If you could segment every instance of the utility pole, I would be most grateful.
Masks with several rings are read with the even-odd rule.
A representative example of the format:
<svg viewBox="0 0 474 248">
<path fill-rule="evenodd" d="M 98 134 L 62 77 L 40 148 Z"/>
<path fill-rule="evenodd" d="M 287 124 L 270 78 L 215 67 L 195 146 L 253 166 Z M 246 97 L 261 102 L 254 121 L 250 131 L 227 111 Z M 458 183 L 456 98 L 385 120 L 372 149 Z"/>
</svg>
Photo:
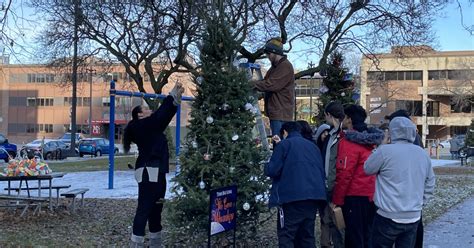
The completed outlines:
<svg viewBox="0 0 474 248">
<path fill-rule="evenodd" d="M 72 154 L 75 154 L 76 138 L 77 127 L 76 124 L 76 116 L 77 94 L 77 71 L 78 67 L 77 62 L 78 40 L 78 29 L 80 20 L 80 16 L 79 9 L 80 0 L 74 0 L 74 18 L 73 51 L 73 57 L 72 80 L 72 104 L 71 123 L 72 127 L 71 134 L 71 143 L 70 147 Z"/>
<path fill-rule="evenodd" d="M 309 116 L 310 124 L 313 116 L 313 86 L 314 78 L 311 74 L 310 81 L 310 111 Z M 314 68 L 313 67 L 314 65 L 312 61 L 311 60 L 308 64 L 308 69 Z"/>
<path fill-rule="evenodd" d="M 95 72 L 95 71 L 92 67 L 88 69 L 88 70 L 90 74 L 89 75 L 89 94 L 90 98 L 89 103 L 89 118 L 88 122 L 89 128 L 89 136 L 92 136 L 92 82 L 93 72 Z"/>
</svg>

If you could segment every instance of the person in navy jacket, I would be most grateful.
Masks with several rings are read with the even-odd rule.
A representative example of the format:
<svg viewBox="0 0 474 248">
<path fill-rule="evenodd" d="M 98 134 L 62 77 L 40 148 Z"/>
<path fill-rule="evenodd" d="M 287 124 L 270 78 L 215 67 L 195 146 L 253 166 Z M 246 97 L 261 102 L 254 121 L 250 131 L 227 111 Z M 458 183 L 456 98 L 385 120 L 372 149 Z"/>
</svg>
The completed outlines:
<svg viewBox="0 0 474 248">
<path fill-rule="evenodd" d="M 141 106 L 135 107 L 132 111 L 132 119 L 125 128 L 124 137 L 124 149 L 127 154 L 133 141 L 138 147 L 139 155 L 135 164 L 135 178 L 138 183 L 138 204 L 133 224 L 133 230 L 130 247 L 143 247 L 144 243 L 145 228 L 147 221 L 150 233 L 149 247 L 161 247 L 161 216 L 163 205 L 161 201 L 164 197 L 166 192 L 166 175 L 169 171 L 169 159 L 168 142 L 164 133 L 166 128 L 174 116 L 181 101 L 181 96 L 184 91 L 182 85 L 178 82 L 156 111 L 150 114 Z"/>
<path fill-rule="evenodd" d="M 282 125 L 283 140 L 276 146 L 269 163 L 266 164 L 264 173 L 272 179 L 272 185 L 269 202 L 269 207 L 278 207 L 279 211 L 277 223 L 277 233 L 279 241 L 279 247 L 315 247 L 315 239 L 314 232 L 316 212 L 324 203 L 326 199 L 325 176 L 323 164 L 320 151 L 314 143 L 302 137 L 300 132 L 301 126 L 295 122 L 287 122 Z"/>
</svg>

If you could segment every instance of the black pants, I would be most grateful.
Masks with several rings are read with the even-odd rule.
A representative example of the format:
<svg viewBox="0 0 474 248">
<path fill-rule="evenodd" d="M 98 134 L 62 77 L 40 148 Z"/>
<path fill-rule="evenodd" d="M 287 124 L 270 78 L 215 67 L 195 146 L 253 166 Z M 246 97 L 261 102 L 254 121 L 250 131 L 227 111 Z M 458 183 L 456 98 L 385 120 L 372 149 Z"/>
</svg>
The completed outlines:
<svg viewBox="0 0 474 248">
<path fill-rule="evenodd" d="M 139 185 L 138 204 L 133 224 L 133 234 L 137 236 L 145 236 L 145 227 L 148 220 L 149 230 L 151 232 L 158 232 L 162 230 L 161 221 L 161 215 L 163 207 L 163 203 L 157 203 L 159 199 L 164 198 L 166 191 L 166 174 L 160 172 L 158 176 L 158 182 L 149 182 L 147 170 L 145 169 L 143 172 L 142 182 Z"/>
<path fill-rule="evenodd" d="M 416 235 L 415 242 L 415 248 L 423 248 L 423 244 L 424 230 L 422 219 L 422 217 L 421 215 L 419 222 Z"/>
<path fill-rule="evenodd" d="M 305 200 L 303 201 L 299 201 L 283 204 L 282 207 L 284 215 L 284 224 L 281 228 L 279 213 L 277 216 L 277 231 L 280 248 L 285 247 L 315 247 L 315 236 L 314 234 L 316 213 L 324 203 L 324 201 L 312 200 Z"/>
<path fill-rule="evenodd" d="M 398 248 L 410 248 L 414 247 L 415 243 L 415 239 L 418 225 L 418 221 L 414 223 L 406 224 L 397 223 L 390 219 L 382 216 L 377 213 L 374 218 L 373 231 L 371 239 L 373 248 L 392 248 L 394 244 Z"/>
<path fill-rule="evenodd" d="M 375 213 L 375 206 L 373 202 L 370 202 L 368 197 L 364 196 L 346 196 L 344 205 L 342 207 L 346 228 L 345 231 L 345 247 L 349 248 L 356 247 L 365 248 L 370 246 L 370 241 L 369 241 L 374 217 Z"/>
</svg>

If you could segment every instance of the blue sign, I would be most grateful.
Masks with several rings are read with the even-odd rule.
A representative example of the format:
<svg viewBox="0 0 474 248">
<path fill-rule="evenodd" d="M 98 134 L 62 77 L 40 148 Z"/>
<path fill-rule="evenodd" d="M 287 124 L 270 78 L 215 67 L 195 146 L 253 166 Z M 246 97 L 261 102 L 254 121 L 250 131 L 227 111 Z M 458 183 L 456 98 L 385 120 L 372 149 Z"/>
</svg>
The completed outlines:
<svg viewBox="0 0 474 248">
<path fill-rule="evenodd" d="M 212 190 L 211 189 L 210 196 L 210 211 L 209 215 L 210 223 L 210 236 L 230 230 L 235 229 L 236 225 L 237 213 L 237 186 L 230 186 Z"/>
</svg>

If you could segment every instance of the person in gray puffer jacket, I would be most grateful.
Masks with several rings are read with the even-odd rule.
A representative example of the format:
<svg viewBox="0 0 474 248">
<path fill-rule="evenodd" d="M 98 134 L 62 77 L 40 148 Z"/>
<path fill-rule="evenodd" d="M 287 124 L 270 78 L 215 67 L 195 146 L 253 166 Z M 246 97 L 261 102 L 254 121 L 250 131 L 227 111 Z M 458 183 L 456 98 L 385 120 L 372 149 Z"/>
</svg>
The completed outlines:
<svg viewBox="0 0 474 248">
<path fill-rule="evenodd" d="M 409 119 L 402 117 L 396 117 L 389 123 L 389 130 L 392 143 L 380 146 L 365 162 L 364 169 L 365 173 L 369 175 L 377 175 L 374 199 L 375 204 L 378 208 L 373 224 L 373 229 L 371 237 L 373 247 L 392 247 L 393 243 L 397 247 L 414 247 L 417 227 L 421 217 L 421 212 L 423 204 L 432 196 L 435 184 L 435 178 L 430 158 L 422 148 L 413 144 L 416 134 L 416 127 Z"/>
</svg>

